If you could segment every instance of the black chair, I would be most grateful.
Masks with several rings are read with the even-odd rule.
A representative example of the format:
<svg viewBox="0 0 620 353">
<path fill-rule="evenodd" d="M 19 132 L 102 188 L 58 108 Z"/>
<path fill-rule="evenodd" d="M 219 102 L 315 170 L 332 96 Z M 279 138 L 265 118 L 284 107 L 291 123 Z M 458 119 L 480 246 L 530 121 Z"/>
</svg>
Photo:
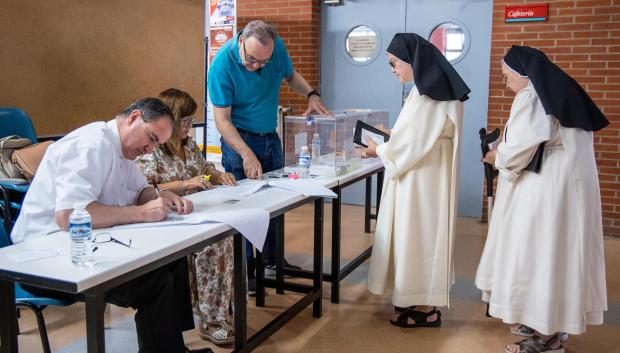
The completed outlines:
<svg viewBox="0 0 620 353">
<path fill-rule="evenodd" d="M 44 353 L 51 353 L 49 341 L 42 311 L 48 306 L 67 306 L 75 303 L 73 301 L 44 297 L 39 297 L 32 294 L 22 288 L 19 283 L 15 283 L 15 303 L 18 308 L 26 308 L 32 311 L 36 318 L 39 332 Z M 0 248 L 12 245 L 10 238 L 10 234 L 12 227 L 11 215 L 7 192 L 4 187 L 0 185 L 0 197 L 2 201 L 0 203 L 0 214 L 2 218 L 2 224 L 0 227 Z"/>
</svg>

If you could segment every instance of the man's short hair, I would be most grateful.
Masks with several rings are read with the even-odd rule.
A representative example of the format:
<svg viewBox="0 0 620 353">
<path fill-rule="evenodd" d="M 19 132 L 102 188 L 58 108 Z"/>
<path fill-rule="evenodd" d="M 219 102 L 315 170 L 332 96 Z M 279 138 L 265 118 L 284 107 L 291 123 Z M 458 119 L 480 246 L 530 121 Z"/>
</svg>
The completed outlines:
<svg viewBox="0 0 620 353">
<path fill-rule="evenodd" d="M 260 20 L 253 20 L 246 25 L 243 30 L 242 34 L 244 39 L 248 39 L 252 37 L 256 38 L 262 46 L 268 45 L 271 41 L 275 42 L 277 35 L 277 31 L 274 25 Z"/>
<path fill-rule="evenodd" d="M 169 119 L 174 122 L 173 118 L 173 114 L 170 108 L 164 102 L 157 98 L 150 97 L 146 97 L 134 102 L 119 114 L 123 117 L 127 117 L 131 112 L 135 110 L 139 110 L 141 114 L 143 122 L 149 122 L 156 121 L 163 117 L 167 117 Z"/>
</svg>

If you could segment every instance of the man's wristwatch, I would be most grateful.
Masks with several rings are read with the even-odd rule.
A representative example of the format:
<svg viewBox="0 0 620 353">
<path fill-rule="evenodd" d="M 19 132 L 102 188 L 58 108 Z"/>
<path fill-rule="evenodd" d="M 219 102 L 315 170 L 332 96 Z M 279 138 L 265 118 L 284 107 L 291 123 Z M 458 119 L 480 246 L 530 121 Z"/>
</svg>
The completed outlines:
<svg viewBox="0 0 620 353">
<path fill-rule="evenodd" d="M 307 95 L 308 100 L 312 95 L 316 95 L 316 96 L 320 97 L 320 95 L 318 91 L 314 90 L 310 91 Z"/>
</svg>

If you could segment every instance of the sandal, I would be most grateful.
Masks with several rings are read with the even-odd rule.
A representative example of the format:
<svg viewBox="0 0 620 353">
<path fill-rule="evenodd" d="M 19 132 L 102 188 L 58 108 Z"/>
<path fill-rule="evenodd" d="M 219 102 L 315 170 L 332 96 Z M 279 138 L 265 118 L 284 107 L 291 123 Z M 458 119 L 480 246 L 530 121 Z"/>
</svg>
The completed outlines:
<svg viewBox="0 0 620 353">
<path fill-rule="evenodd" d="M 412 308 L 408 308 L 399 315 L 396 320 L 390 320 L 391 324 L 396 326 L 405 328 L 426 327 L 437 327 L 441 326 L 441 312 L 434 307 L 432 311 L 428 312 L 429 313 L 413 310 Z M 437 319 L 433 321 L 427 321 L 428 318 L 437 313 Z M 412 319 L 415 323 L 410 323 L 408 319 Z"/>
<path fill-rule="evenodd" d="M 514 344 L 519 346 L 519 353 L 564 353 L 564 348 L 557 333 L 548 340 L 544 340 L 543 338 L 536 336 L 514 343 Z M 509 347 L 505 347 L 504 352 L 507 353 L 512 353 Z M 556 340 L 559 346 L 555 348 L 552 347 L 552 345 Z"/>
<path fill-rule="evenodd" d="M 199 334 L 202 339 L 207 340 L 217 345 L 228 345 L 233 343 L 235 338 L 234 339 L 234 334 L 232 329 L 226 325 L 221 325 L 217 330 L 213 331 L 205 330 L 201 327 L 199 331 Z"/>
<path fill-rule="evenodd" d="M 516 326 L 512 326 L 510 330 L 512 334 L 524 337 L 533 337 L 535 333 L 535 331 L 531 328 L 525 325 L 520 324 L 522 325 Z"/>
<path fill-rule="evenodd" d="M 416 306 L 414 305 L 415 306 L 404 307 L 394 306 L 394 310 L 397 312 L 401 312 L 401 313 L 409 309 L 415 309 Z"/>
<path fill-rule="evenodd" d="M 563 344 L 567 342 L 569 338 L 569 334 L 565 332 L 560 332 L 556 335 L 558 335 L 558 340 L 559 340 L 561 344 Z"/>
</svg>

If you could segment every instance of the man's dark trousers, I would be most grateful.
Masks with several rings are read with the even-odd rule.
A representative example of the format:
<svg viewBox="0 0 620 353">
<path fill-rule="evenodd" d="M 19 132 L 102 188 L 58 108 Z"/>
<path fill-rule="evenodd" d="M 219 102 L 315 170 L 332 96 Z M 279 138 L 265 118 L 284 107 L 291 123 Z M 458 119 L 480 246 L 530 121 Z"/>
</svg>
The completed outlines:
<svg viewBox="0 0 620 353">
<path fill-rule="evenodd" d="M 263 174 L 283 167 L 283 157 L 281 141 L 276 132 L 258 134 L 238 129 L 239 133 L 244 141 L 256 156 L 261 165 Z M 222 162 L 224 169 L 228 172 L 233 174 L 238 181 L 246 178 L 243 166 L 243 160 L 221 137 L 222 153 Z M 275 263 L 275 225 L 271 220 L 268 230 L 263 250 L 262 252 L 265 264 L 271 265 Z M 250 268 L 254 268 L 254 256 L 252 246 L 248 241 L 246 248 L 246 257 Z"/>
<path fill-rule="evenodd" d="M 186 353 L 182 332 L 194 328 L 193 316 L 189 288 L 189 278 L 186 258 L 183 258 L 143 275 L 110 290 L 105 297 L 106 302 L 123 307 L 131 307 L 137 310 L 135 317 L 136 328 L 138 340 L 139 353 Z M 34 295 L 69 300 L 78 300 L 78 295 L 60 292 L 38 287 L 23 285 L 23 288 Z"/>
</svg>

